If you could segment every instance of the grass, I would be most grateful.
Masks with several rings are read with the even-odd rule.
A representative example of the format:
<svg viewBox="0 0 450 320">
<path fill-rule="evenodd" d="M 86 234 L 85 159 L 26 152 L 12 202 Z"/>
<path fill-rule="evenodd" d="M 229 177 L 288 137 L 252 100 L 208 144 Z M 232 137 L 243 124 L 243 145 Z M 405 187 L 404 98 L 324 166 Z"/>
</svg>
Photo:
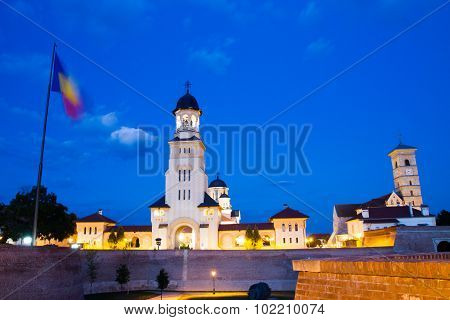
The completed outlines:
<svg viewBox="0 0 450 320">
<path fill-rule="evenodd" d="M 217 292 L 213 296 L 212 292 L 170 292 L 170 294 L 176 293 L 178 295 L 173 299 L 186 300 L 248 300 L 247 292 Z M 147 300 L 155 297 L 159 297 L 159 293 L 153 291 L 149 291 L 138 291 L 122 292 L 102 293 L 85 295 L 85 300 Z M 272 292 L 271 299 L 278 300 L 294 300 L 294 292 L 274 291 L 276 292 Z"/>
<path fill-rule="evenodd" d="M 214 295 L 208 291 L 208 293 L 204 292 L 200 292 L 196 293 L 190 293 L 182 295 L 181 299 L 184 300 L 248 300 L 247 292 L 218 292 Z M 294 292 L 272 292 L 271 299 L 278 300 L 294 300 Z"/>
<path fill-rule="evenodd" d="M 92 294 L 86 295 L 84 296 L 86 300 L 147 300 L 157 296 L 159 296 L 160 295 L 152 291 L 130 291 L 129 293 L 125 292 L 120 292 L 102 293 Z"/>
</svg>

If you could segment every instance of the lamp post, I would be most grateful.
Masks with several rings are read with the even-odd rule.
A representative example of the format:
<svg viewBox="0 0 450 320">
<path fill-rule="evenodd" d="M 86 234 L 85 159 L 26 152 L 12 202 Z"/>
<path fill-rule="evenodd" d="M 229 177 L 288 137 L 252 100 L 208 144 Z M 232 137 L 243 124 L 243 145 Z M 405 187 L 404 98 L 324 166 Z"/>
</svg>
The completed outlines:
<svg viewBox="0 0 450 320">
<path fill-rule="evenodd" d="M 158 247 L 158 251 L 160 248 L 161 242 L 161 238 L 156 238 L 155 240 Z"/>
<path fill-rule="evenodd" d="M 216 274 L 217 274 L 215 269 L 214 268 L 211 272 L 211 274 L 213 285 L 213 295 L 215 295 L 215 284 Z"/>
</svg>

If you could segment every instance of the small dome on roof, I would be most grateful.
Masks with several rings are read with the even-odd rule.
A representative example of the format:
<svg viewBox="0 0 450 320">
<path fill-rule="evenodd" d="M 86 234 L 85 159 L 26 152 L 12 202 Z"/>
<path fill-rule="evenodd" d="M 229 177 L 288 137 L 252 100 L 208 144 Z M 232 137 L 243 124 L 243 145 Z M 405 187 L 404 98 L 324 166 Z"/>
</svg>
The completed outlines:
<svg viewBox="0 0 450 320">
<path fill-rule="evenodd" d="M 214 180 L 209 184 L 209 188 L 227 188 L 227 186 L 225 182 L 223 180 L 219 179 L 219 177 L 217 174 L 217 178 Z"/>
</svg>

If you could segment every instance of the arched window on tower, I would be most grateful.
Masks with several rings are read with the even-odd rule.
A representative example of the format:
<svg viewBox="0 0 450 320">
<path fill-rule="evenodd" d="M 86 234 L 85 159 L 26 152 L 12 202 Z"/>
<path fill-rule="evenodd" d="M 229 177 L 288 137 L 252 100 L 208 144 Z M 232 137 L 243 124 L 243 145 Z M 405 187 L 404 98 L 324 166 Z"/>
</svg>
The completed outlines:
<svg viewBox="0 0 450 320">
<path fill-rule="evenodd" d="M 407 159 L 405 159 L 405 166 L 410 166 L 410 161 Z"/>
<path fill-rule="evenodd" d="M 395 168 L 398 168 L 398 163 L 399 162 L 395 161 Z"/>
<path fill-rule="evenodd" d="M 412 181 L 410 179 L 409 183 L 412 187 Z"/>
<path fill-rule="evenodd" d="M 412 190 L 410 192 L 411 197 L 412 196 L 414 196 L 414 194 Z"/>
</svg>

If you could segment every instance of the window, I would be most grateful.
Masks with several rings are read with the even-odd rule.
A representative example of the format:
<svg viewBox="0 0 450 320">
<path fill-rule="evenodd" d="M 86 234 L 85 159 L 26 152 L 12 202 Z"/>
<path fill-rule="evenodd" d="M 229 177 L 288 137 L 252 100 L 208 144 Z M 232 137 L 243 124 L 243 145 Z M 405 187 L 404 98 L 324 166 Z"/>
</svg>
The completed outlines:
<svg viewBox="0 0 450 320">
<path fill-rule="evenodd" d="M 407 158 L 405 161 L 405 166 L 410 166 L 410 162 Z"/>
<path fill-rule="evenodd" d="M 410 179 L 409 183 L 412 187 L 412 181 Z"/>
<path fill-rule="evenodd" d="M 412 190 L 410 192 L 411 197 L 412 196 L 414 195 L 414 194 Z"/>
<path fill-rule="evenodd" d="M 298 231 L 298 224 L 295 224 L 295 231 Z"/>
<path fill-rule="evenodd" d="M 181 148 L 179 148 L 179 153 L 181 153 Z"/>
<path fill-rule="evenodd" d="M 86 234 L 87 230 L 86 226 L 85 228 L 84 226 L 84 234 Z"/>
<path fill-rule="evenodd" d="M 289 242 L 292 243 L 292 238 L 289 238 Z"/>
<path fill-rule="evenodd" d="M 188 190 L 188 200 L 190 200 L 190 194 L 191 196 L 190 190 Z"/>
<path fill-rule="evenodd" d="M 283 239 L 283 243 L 286 243 L 286 239 L 284 237 Z"/>
<path fill-rule="evenodd" d="M 178 200 L 181 200 L 181 190 L 179 190 L 178 195 Z"/>
<path fill-rule="evenodd" d="M 293 231 L 292 230 L 292 225 L 290 224 L 289 223 L 288 228 L 289 232 Z"/>
<path fill-rule="evenodd" d="M 181 170 L 179 170 L 179 181 L 181 181 Z"/>
<path fill-rule="evenodd" d="M 263 245 L 264 246 L 270 246 L 270 237 L 267 235 L 266 235 L 262 237 Z"/>
<path fill-rule="evenodd" d="M 97 234 L 97 227 L 95 227 L 94 230 L 94 234 Z"/>
<path fill-rule="evenodd" d="M 282 224 L 282 232 L 285 232 L 286 231 L 285 224 Z"/>
<path fill-rule="evenodd" d="M 297 236 L 296 239 L 296 243 L 299 243 L 299 240 Z"/>
<path fill-rule="evenodd" d="M 188 181 L 192 180 L 190 179 L 191 177 L 191 173 L 190 175 L 191 170 L 188 170 Z"/>
<path fill-rule="evenodd" d="M 186 170 L 183 170 L 183 181 L 186 181 Z"/>
<path fill-rule="evenodd" d="M 183 190 L 183 200 L 187 199 L 186 198 L 186 190 Z"/>
<path fill-rule="evenodd" d="M 186 153 L 186 148 L 183 148 L 183 152 Z"/>
<path fill-rule="evenodd" d="M 90 227 L 89 230 L 89 234 L 93 233 L 92 232 L 92 227 Z"/>
<path fill-rule="evenodd" d="M 395 168 L 398 168 L 398 162 L 396 160 L 395 164 Z"/>
<path fill-rule="evenodd" d="M 188 148 L 188 153 L 191 153 L 191 148 Z"/>
</svg>

